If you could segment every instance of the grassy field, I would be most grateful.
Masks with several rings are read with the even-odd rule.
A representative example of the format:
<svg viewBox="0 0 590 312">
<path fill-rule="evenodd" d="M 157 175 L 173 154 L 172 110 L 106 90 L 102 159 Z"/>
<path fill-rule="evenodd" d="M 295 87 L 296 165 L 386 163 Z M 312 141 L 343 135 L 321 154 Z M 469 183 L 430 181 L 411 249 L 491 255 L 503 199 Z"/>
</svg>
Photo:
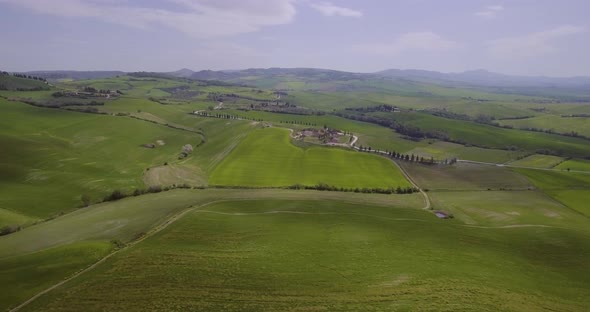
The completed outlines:
<svg viewBox="0 0 590 312">
<path fill-rule="evenodd" d="M 515 128 L 532 128 L 552 130 L 558 133 L 570 133 L 574 131 L 583 136 L 590 137 L 590 117 L 561 117 L 560 115 L 548 114 L 547 115 L 543 115 L 525 119 L 520 119 L 500 120 L 498 124 L 505 125 L 509 125 Z"/>
<path fill-rule="evenodd" d="M 428 159 L 428 158 L 432 157 L 439 160 L 456 158 L 475 161 L 495 163 L 504 163 L 516 159 L 520 156 L 524 155 L 525 153 L 521 151 L 516 151 L 493 149 L 486 149 L 477 147 L 460 145 L 455 143 L 440 141 L 434 141 L 433 143 L 422 147 L 417 147 L 405 153 L 410 154 L 414 154 Z"/>
<path fill-rule="evenodd" d="M 40 108 L 0 98 L 0 225 L 27 225 L 24 229 L 0 238 L 0 309 L 8 309 L 111 254 L 107 260 L 35 301 L 23 310 L 62 311 L 124 310 L 233 311 L 287 310 L 316 311 L 585 311 L 589 305 L 590 273 L 587 269 L 590 258 L 590 174 L 572 172 L 590 169 L 590 163 L 581 159 L 590 154 L 588 140 L 535 132 L 521 131 L 438 117 L 415 110 L 431 107 L 474 117 L 484 115 L 498 118 L 534 116 L 512 122 L 533 121 L 562 127 L 566 124 L 551 115 L 587 113 L 587 104 L 550 103 L 541 97 L 438 86 L 420 82 L 347 78 L 334 82 L 326 72 L 308 80 L 293 76 L 275 78 L 253 76 L 238 80 L 247 87 L 178 79 L 123 76 L 106 79 L 60 82 L 56 88 L 79 90 L 87 86 L 122 91 L 119 95 L 96 107 L 103 115 Z M 452 158 L 562 170 L 530 170 L 461 162 L 448 166 L 399 163 L 429 196 L 432 209 L 426 211 L 423 194 L 391 195 L 282 189 L 293 184 L 315 185 L 319 183 L 348 188 L 384 188 L 410 185 L 391 159 L 338 147 L 327 147 L 291 140 L 288 127 L 296 131 L 310 126 L 340 129 L 360 137 L 356 145 L 440 159 Z M 333 112 L 348 107 L 368 107 L 383 104 L 402 107 L 402 113 L 372 113 L 427 130 L 441 130 L 466 145 L 430 139 L 411 141 L 387 127 L 334 116 Z M 83 194 L 95 203 L 116 188 L 129 193 L 135 189 L 185 183 L 209 188 L 172 190 L 81 207 Z M 272 88 L 286 89 L 284 100 L 308 109 L 310 116 L 249 111 L 250 104 L 276 98 Z M 54 91 L 3 91 L 0 96 L 46 102 Z M 211 118 L 190 114 L 196 110 L 240 116 L 246 120 Z M 535 155 L 514 161 L 541 148 L 577 157 L 571 160 L 555 156 Z M 178 158 L 182 145 L 191 143 L 195 151 L 185 159 Z M 451 219 L 437 219 L 432 210 L 451 214 Z M 214 188 L 218 186 L 270 187 L 247 189 Z M 218 96 L 225 97 L 223 109 L 217 111 Z M 585 124 L 571 123 L 581 134 Z"/>
<path fill-rule="evenodd" d="M 127 198 L 119 201 L 97 204 L 84 209 L 80 209 L 68 214 L 9 235 L 0 237 L 0 258 L 24 255 L 46 249 L 87 240 L 107 240 L 116 239 L 125 243 L 133 240 L 142 233 L 146 233 L 164 220 L 190 207 L 197 206 L 217 201 L 230 200 L 275 199 L 293 200 L 308 199 L 329 201 L 334 200 L 359 204 L 366 203 L 377 206 L 409 208 L 421 208 L 425 205 L 421 194 L 392 195 L 292 190 L 279 190 L 257 189 L 250 190 L 230 189 L 208 189 L 206 190 L 176 190 L 160 193 Z"/>
<path fill-rule="evenodd" d="M 422 188 L 441 191 L 450 190 L 503 190 L 524 190 L 529 189 L 532 185 L 526 178 L 506 168 L 502 167 L 465 163 L 458 163 L 451 166 L 437 165 L 431 166 L 405 162 L 399 162 L 399 164 L 406 169 L 415 182 Z"/>
<path fill-rule="evenodd" d="M 0 278 L 3 282 L 0 286 L 0 309 L 4 311 L 16 303 L 22 302 L 28 299 L 37 293 L 53 285 L 60 280 L 95 262 L 109 253 L 113 246 L 107 241 L 86 241 L 58 247 L 23 256 L 6 258 L 0 259 Z"/>
<path fill-rule="evenodd" d="M 424 205 L 421 195 L 386 195 L 313 191 L 271 190 L 231 190 L 212 189 L 208 190 L 177 190 L 128 198 L 119 201 L 94 205 L 0 238 L 0 275 L 3 281 L 11 281 L 4 284 L 0 296 L 3 308 L 17 304 L 33 294 L 61 280 L 100 258 L 111 248 L 110 240 L 117 240 L 124 244 L 136 239 L 173 216 L 192 207 L 196 207 L 217 201 L 240 200 L 247 202 L 254 199 L 308 200 L 348 202 L 352 205 L 369 204 L 379 207 L 420 208 Z"/>
<path fill-rule="evenodd" d="M 537 187 L 550 196 L 572 209 L 590 218 L 590 208 L 587 203 L 590 201 L 590 173 L 563 172 L 557 171 L 544 171 L 528 169 L 517 169 L 518 172 L 524 175 Z"/>
<path fill-rule="evenodd" d="M 589 171 L 590 173 L 590 161 L 588 160 L 566 160 L 554 168 L 559 169 L 565 170 L 569 169 L 572 170 L 585 171 Z"/>
<path fill-rule="evenodd" d="M 276 201 L 221 202 L 193 211 L 168 228 L 145 241 L 116 255 L 94 270 L 42 297 L 24 310 L 66 311 L 123 310 L 127 311 L 154 310 L 229 311 L 290 310 L 368 311 L 381 310 L 491 311 L 536 311 L 546 309 L 565 311 L 584 311 L 590 302 L 586 295 L 590 282 L 590 273 L 586 270 L 590 248 L 588 233 L 554 228 L 479 228 L 464 226 L 455 220 L 438 220 L 431 214 L 420 210 L 396 209 L 332 202 Z"/>
<path fill-rule="evenodd" d="M 360 137 L 356 145 L 370 146 L 373 148 L 381 150 L 394 150 L 400 152 L 406 152 L 418 147 L 426 146 L 429 143 L 425 140 L 418 142 L 405 139 L 391 129 L 368 123 L 351 120 L 332 115 L 303 115 L 281 114 L 267 112 L 253 111 L 248 112 L 228 110 L 230 114 L 242 117 L 260 119 L 278 125 L 297 129 L 311 126 L 293 124 L 293 122 L 310 124 L 317 128 L 325 126 L 334 129 L 350 132 Z"/>
<path fill-rule="evenodd" d="M 534 224 L 575 228 L 579 226 L 583 227 L 587 220 L 579 220 L 579 215 L 564 205 L 551 199 L 541 192 L 532 191 L 461 191 L 439 192 L 430 192 L 429 195 L 435 208 L 452 214 L 457 219 L 467 224 L 481 226 L 497 226 L 502 225 L 506 226 Z"/>
<path fill-rule="evenodd" d="M 264 128 L 253 132 L 232 151 L 217 167 L 213 172 L 210 179 L 210 184 L 217 185 L 242 186 L 287 186 L 296 184 L 311 185 L 322 183 L 338 187 L 357 188 L 372 188 L 405 187 L 410 185 L 391 161 L 381 157 L 335 148 L 329 148 L 314 146 L 306 148 L 301 148 L 291 144 L 288 130 L 277 128 Z"/>
<path fill-rule="evenodd" d="M 409 113 L 374 113 L 375 115 L 388 118 L 407 125 L 417 127 L 423 130 L 435 131 L 435 130 L 447 133 L 450 139 L 463 142 L 467 144 L 492 148 L 504 149 L 509 147 L 534 152 L 539 149 L 546 149 L 561 153 L 567 156 L 584 156 L 590 154 L 590 145 L 587 140 L 538 132 L 526 131 L 500 128 L 468 121 L 456 120 L 439 117 L 420 112 L 413 112 Z"/>
<path fill-rule="evenodd" d="M 549 155 L 540 155 L 532 155 L 519 160 L 514 161 L 509 163 L 510 165 L 517 166 L 529 167 L 542 168 L 552 168 L 562 163 L 565 159 L 561 157 Z"/>
<path fill-rule="evenodd" d="M 146 168 L 176 161 L 183 145 L 188 144 L 196 146 L 202 139 L 196 134 L 129 118 L 90 114 L 84 114 L 52 109 L 39 108 L 20 103 L 10 102 L 0 99 L 0 104 L 5 118 L 1 125 L 0 148 L 4 151 L 0 156 L 0 225 L 46 218 L 82 205 L 81 196 L 85 194 L 94 202 L 114 189 L 120 189 L 126 191 L 144 187 L 142 176 Z M 140 145 L 153 143 L 157 148 L 149 149 Z M 164 145 L 156 144 L 159 139 Z"/>
<path fill-rule="evenodd" d="M 22 78 L 4 75 L 0 75 L 0 90 L 13 90 L 11 91 L 20 90 L 29 90 L 33 89 L 38 90 L 48 90 L 52 88 L 49 85 L 42 81 L 32 79 Z"/>
</svg>

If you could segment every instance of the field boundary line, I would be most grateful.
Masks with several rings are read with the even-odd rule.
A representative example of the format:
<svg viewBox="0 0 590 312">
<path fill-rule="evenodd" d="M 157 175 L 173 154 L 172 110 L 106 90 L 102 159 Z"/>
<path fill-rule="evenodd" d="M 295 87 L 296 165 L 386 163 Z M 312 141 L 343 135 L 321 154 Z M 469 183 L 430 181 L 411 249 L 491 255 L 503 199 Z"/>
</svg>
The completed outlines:
<svg viewBox="0 0 590 312">
<path fill-rule="evenodd" d="M 245 213 L 239 212 L 223 212 L 207 210 L 196 210 L 196 213 L 206 213 L 222 215 L 233 216 L 249 216 L 264 215 L 283 214 L 306 215 L 338 215 L 361 216 L 396 221 L 412 221 L 434 223 L 435 221 L 421 219 L 405 218 L 392 218 L 383 216 L 367 214 L 355 213 L 349 213 L 327 212 L 311 212 L 301 211 L 275 210 L 260 212 Z"/>
<path fill-rule="evenodd" d="M 88 267 L 75 273 L 69 277 L 38 293 L 19 305 L 9 310 L 11 312 L 19 311 L 19 310 L 28 305 L 40 297 L 76 278 L 87 272 L 92 270 L 113 256 L 138 244 L 158 233 L 163 230 L 186 214 L 198 208 L 219 202 L 227 201 L 229 200 L 217 200 L 195 206 L 191 206 L 184 210 L 174 215 L 157 226 L 140 238 L 125 245 L 123 248 L 117 249 L 100 259 Z"/>
</svg>

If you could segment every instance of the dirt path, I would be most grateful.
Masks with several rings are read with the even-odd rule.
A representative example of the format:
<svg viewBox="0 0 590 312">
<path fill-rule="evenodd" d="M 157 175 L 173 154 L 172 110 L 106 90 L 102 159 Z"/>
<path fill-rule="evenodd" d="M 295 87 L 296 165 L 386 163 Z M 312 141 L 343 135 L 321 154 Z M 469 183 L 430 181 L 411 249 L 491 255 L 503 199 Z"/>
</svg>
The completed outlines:
<svg viewBox="0 0 590 312">
<path fill-rule="evenodd" d="M 394 160 L 391 161 L 400 169 L 400 170 L 406 179 L 416 188 L 420 191 L 423 196 L 425 203 L 425 207 L 422 208 L 425 210 L 430 210 L 431 208 L 431 202 L 426 192 L 419 187 L 407 172 L 407 171 Z"/>
<path fill-rule="evenodd" d="M 351 143 L 350 141 L 350 146 L 354 148 L 355 143 L 358 141 L 358 137 L 354 135 L 353 134 L 353 139 Z"/>
</svg>

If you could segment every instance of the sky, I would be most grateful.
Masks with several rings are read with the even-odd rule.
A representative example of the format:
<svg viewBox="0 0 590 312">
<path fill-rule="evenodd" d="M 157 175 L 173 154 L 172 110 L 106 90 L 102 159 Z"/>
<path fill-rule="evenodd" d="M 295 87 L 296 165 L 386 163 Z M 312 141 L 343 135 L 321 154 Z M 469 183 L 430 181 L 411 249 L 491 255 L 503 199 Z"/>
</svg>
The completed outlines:
<svg viewBox="0 0 590 312">
<path fill-rule="evenodd" d="M 536 76 L 590 76 L 590 0 L 334 0 L 330 1 L 316 0 L 0 0 L 0 70 L 13 71 L 46 70 L 112 70 L 135 71 L 172 71 L 184 68 L 195 70 L 217 70 L 276 67 L 313 67 L 358 72 L 373 72 L 392 68 L 431 70 L 449 72 L 483 69 L 508 74 Z"/>
</svg>

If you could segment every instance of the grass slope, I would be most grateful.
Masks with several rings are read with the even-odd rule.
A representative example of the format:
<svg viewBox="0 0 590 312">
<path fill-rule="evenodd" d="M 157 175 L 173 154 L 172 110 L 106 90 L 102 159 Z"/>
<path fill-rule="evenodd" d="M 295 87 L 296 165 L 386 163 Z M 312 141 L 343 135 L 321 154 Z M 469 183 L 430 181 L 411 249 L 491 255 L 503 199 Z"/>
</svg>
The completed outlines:
<svg viewBox="0 0 590 312">
<path fill-rule="evenodd" d="M 44 222 L 9 235 L 0 237 L 0 258 L 19 256 L 58 246 L 86 240 L 108 240 L 115 239 L 128 242 L 159 224 L 164 220 L 190 207 L 202 205 L 216 201 L 229 200 L 273 199 L 295 200 L 299 199 L 336 200 L 354 203 L 368 203 L 378 206 L 410 208 L 421 208 L 425 205 L 421 194 L 391 195 L 334 192 L 256 189 L 251 190 L 209 189 L 207 190 L 176 190 L 160 193 L 127 198 L 119 201 L 93 205 L 87 208 L 78 210 L 47 222 Z"/>
<path fill-rule="evenodd" d="M 2 282 L 0 285 L 0 310 L 4 310 L 28 299 L 37 293 L 53 285 L 58 281 L 68 276 L 73 274 L 82 268 L 90 265 L 106 255 L 112 249 L 112 245 L 107 241 L 86 241 L 63 246 L 42 251 L 24 256 L 0 259 L 0 278 Z"/>
<path fill-rule="evenodd" d="M 559 171 L 547 171 L 527 169 L 517 169 L 518 172 L 524 175 L 537 187 L 547 194 L 560 202 L 586 216 L 590 217 L 590 206 L 587 205 L 590 200 L 590 173 L 563 172 Z"/>
<path fill-rule="evenodd" d="M 558 133 L 570 133 L 573 131 L 583 136 L 590 137 L 590 118 L 586 117 L 562 117 L 558 115 L 551 115 L 547 114 L 531 118 L 523 119 L 518 119 L 500 120 L 498 124 L 512 126 L 516 128 L 525 128 L 548 129 Z"/>
<path fill-rule="evenodd" d="M 425 130 L 436 131 L 441 131 L 447 134 L 450 139 L 474 145 L 502 149 L 511 147 L 528 151 L 533 152 L 539 149 L 546 149 L 560 153 L 567 156 L 586 156 L 590 154 L 590 145 L 587 140 L 576 138 L 538 132 L 526 131 L 511 129 L 506 129 L 468 121 L 449 119 L 435 116 L 420 112 L 414 112 L 410 113 L 373 113 L 376 115 L 390 118 L 399 122 Z"/>
<path fill-rule="evenodd" d="M 176 161 L 181 148 L 185 144 L 197 145 L 202 138 L 198 135 L 130 118 L 77 113 L 59 110 L 33 107 L 21 103 L 11 102 L 0 99 L 0 105 L 5 119 L 0 125 L 0 180 L 0 225 L 10 224 L 24 218 L 25 223 L 35 219 L 43 219 L 82 205 L 81 196 L 86 193 L 93 200 L 97 200 L 114 189 L 129 190 L 145 187 L 141 176 L 146 168 Z M 150 149 L 142 147 L 141 144 L 154 143 L 158 140 L 164 141 L 165 145 Z"/>
<path fill-rule="evenodd" d="M 309 191 L 275 190 L 228 190 L 213 189 L 209 190 L 178 190 L 129 198 L 115 202 L 105 203 L 88 207 L 55 219 L 0 238 L 0 278 L 10 283 L 3 283 L 0 296 L 1 307 L 15 306 L 39 291 L 66 278 L 74 272 L 86 267 L 108 251 L 108 240 L 117 240 L 127 243 L 137 238 L 173 216 L 191 207 L 203 205 L 218 201 L 264 199 L 333 201 L 336 200 L 357 205 L 369 203 L 387 209 L 394 207 L 403 208 L 421 208 L 424 204 L 421 195 L 386 195 Z"/>
<path fill-rule="evenodd" d="M 302 201 L 240 201 L 219 203 L 191 213 L 155 236 L 113 257 L 94 270 L 40 298 L 24 310 L 64 311 L 85 310 L 165 311 L 174 310 L 209 311 L 290 311 L 295 310 L 364 311 L 385 310 L 488 311 L 536 311 L 540 310 L 585 311 L 590 302 L 587 291 L 590 286 L 590 272 L 586 269 L 590 254 L 589 235 L 557 228 L 480 228 L 466 227 L 453 220 L 438 220 L 425 211 L 376 207 L 332 202 Z"/>
<path fill-rule="evenodd" d="M 312 146 L 304 149 L 291 144 L 287 129 L 265 128 L 253 132 L 226 158 L 220 163 L 211 176 L 210 183 L 216 185 L 247 186 L 286 186 L 295 184 L 312 185 L 323 183 L 340 187 L 359 188 L 410 186 L 402 174 L 389 160 L 376 156 L 338 149 Z"/>
<path fill-rule="evenodd" d="M 19 90 L 48 90 L 51 88 L 45 82 L 37 80 L 17 77 L 5 75 L 0 75 L 0 90 L 8 90 L 12 91 Z"/>
</svg>

